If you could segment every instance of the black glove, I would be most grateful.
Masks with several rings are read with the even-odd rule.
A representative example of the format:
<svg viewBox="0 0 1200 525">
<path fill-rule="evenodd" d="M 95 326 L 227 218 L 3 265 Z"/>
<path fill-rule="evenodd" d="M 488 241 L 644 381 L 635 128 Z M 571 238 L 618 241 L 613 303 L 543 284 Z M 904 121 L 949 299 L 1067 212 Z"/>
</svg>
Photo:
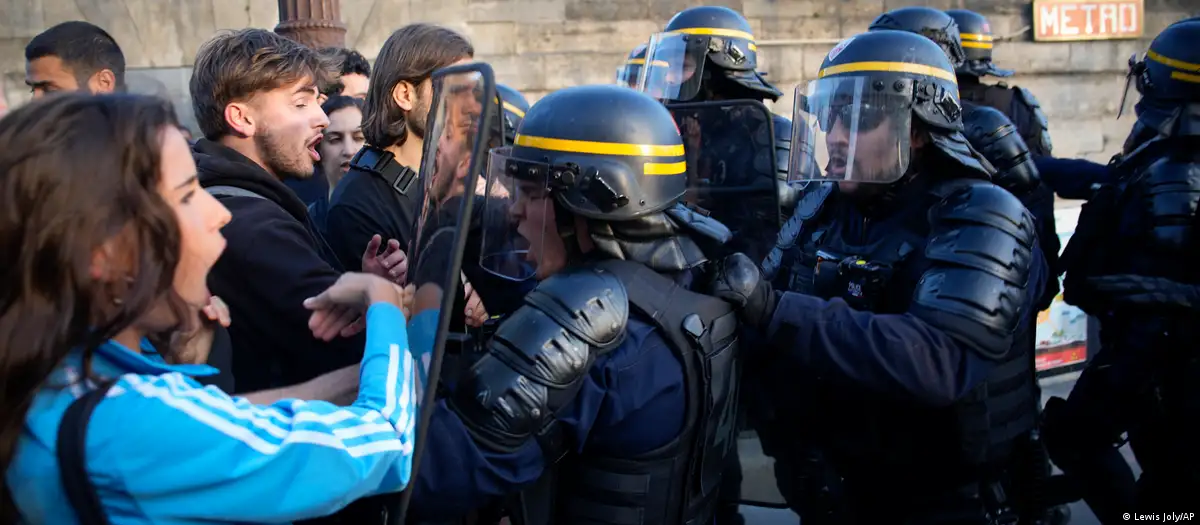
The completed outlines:
<svg viewBox="0 0 1200 525">
<path fill-rule="evenodd" d="M 777 304 L 777 297 L 770 283 L 763 278 L 760 268 L 744 253 L 733 253 L 717 263 L 710 288 L 713 295 L 738 307 L 741 320 L 752 327 L 761 329 L 766 327 L 772 318 Z"/>
<path fill-rule="evenodd" d="M 1159 277 L 1150 277 L 1128 274 L 1088 278 L 1086 282 L 1089 286 L 1113 304 L 1139 306 L 1172 307 L 1190 309 L 1200 308 L 1200 287 L 1182 283 Z"/>
</svg>

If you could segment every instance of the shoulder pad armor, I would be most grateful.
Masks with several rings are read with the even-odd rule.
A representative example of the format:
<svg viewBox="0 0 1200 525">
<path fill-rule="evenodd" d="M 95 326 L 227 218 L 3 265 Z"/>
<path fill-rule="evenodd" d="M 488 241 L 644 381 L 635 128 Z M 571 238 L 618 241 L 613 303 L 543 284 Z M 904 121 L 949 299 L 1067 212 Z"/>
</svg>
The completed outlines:
<svg viewBox="0 0 1200 525">
<path fill-rule="evenodd" d="M 1153 245 L 1162 249 L 1168 253 L 1182 254 L 1191 247 L 1198 208 L 1200 204 L 1200 164 L 1189 162 L 1182 162 L 1164 158 L 1150 165 L 1141 183 L 1144 187 L 1145 208 L 1151 223 L 1150 237 Z"/>
<path fill-rule="evenodd" d="M 1013 123 L 1002 112 L 991 107 L 967 103 L 963 117 L 964 132 L 971 145 L 983 155 L 993 166 L 997 172 L 993 179 L 995 183 L 1019 197 L 1024 195 L 1038 186 L 1040 179 L 1037 168 L 1032 161 L 1029 149 Z"/>
<path fill-rule="evenodd" d="M 946 333 L 961 344 L 988 359 L 1000 360 L 1005 358 L 1013 345 L 1013 335 L 1022 316 L 1029 313 L 1027 286 L 1036 233 L 1033 217 L 1017 198 L 998 186 L 980 181 L 956 186 L 940 203 L 930 210 L 930 240 L 924 252 L 932 264 L 922 277 L 915 292 L 910 313 Z"/>
<path fill-rule="evenodd" d="M 1014 87 L 1015 101 L 1030 115 L 1026 122 L 1019 122 L 1019 128 L 1028 145 L 1029 149 L 1035 154 L 1046 156 L 1051 154 L 1053 145 L 1048 130 L 1048 121 L 1036 97 L 1027 89 L 1023 87 Z"/>
<path fill-rule="evenodd" d="M 468 430 L 480 445 L 495 451 L 513 451 L 548 427 L 559 410 L 571 401 L 595 359 L 623 344 L 629 309 L 628 293 L 622 283 L 610 273 L 588 268 L 575 268 L 555 275 L 542 282 L 526 296 L 524 305 L 506 319 L 487 343 L 485 355 L 467 370 L 449 403 L 450 408 L 459 415 Z"/>
</svg>

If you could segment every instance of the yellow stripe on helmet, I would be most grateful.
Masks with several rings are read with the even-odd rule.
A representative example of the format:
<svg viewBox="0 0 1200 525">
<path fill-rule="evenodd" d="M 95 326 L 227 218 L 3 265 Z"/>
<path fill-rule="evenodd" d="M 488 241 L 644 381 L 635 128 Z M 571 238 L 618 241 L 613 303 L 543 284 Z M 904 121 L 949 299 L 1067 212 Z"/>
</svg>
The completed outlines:
<svg viewBox="0 0 1200 525">
<path fill-rule="evenodd" d="M 515 114 L 519 117 L 523 119 L 525 116 L 525 112 L 518 107 L 506 101 L 502 101 L 502 105 L 503 109 L 510 112 Z"/>
<path fill-rule="evenodd" d="M 962 43 L 963 48 L 978 49 L 993 49 L 994 45 L 989 42 L 981 42 L 965 41 L 965 39 Z"/>
<path fill-rule="evenodd" d="M 650 65 L 653 67 L 668 67 L 669 65 L 667 61 L 661 60 L 653 60 Z M 645 65 L 645 59 L 630 59 L 625 62 L 626 65 Z"/>
<path fill-rule="evenodd" d="M 818 78 L 845 73 L 866 72 L 898 72 L 916 74 L 935 77 L 957 83 L 955 73 L 935 67 L 916 63 L 899 62 L 864 61 L 836 65 L 820 70 L 818 74 Z"/>
<path fill-rule="evenodd" d="M 961 33 L 960 36 L 963 41 L 988 42 L 993 42 L 995 38 L 991 35 L 971 33 Z"/>
<path fill-rule="evenodd" d="M 1178 71 L 1172 71 L 1170 77 L 1170 78 L 1181 81 L 1191 83 L 1195 83 L 1200 84 L 1200 74 L 1196 74 L 1186 73 Z"/>
<path fill-rule="evenodd" d="M 720 28 L 687 28 L 677 30 L 669 31 L 669 33 L 704 36 L 718 36 L 743 39 L 753 41 L 754 37 L 751 33 L 739 30 Z"/>
<path fill-rule="evenodd" d="M 554 151 L 602 155 L 657 157 L 680 157 L 684 155 L 684 145 L 655 145 L 585 141 L 540 137 L 525 135 L 516 135 L 514 145 Z"/>
<path fill-rule="evenodd" d="M 1151 50 L 1147 52 L 1146 57 L 1151 60 L 1155 61 L 1173 68 L 1196 73 L 1200 73 L 1200 64 L 1195 64 L 1166 57 Z"/>
<path fill-rule="evenodd" d="M 686 172 L 686 160 L 673 163 L 654 163 L 648 162 L 644 164 L 643 173 L 648 176 L 655 176 L 676 175 Z"/>
</svg>

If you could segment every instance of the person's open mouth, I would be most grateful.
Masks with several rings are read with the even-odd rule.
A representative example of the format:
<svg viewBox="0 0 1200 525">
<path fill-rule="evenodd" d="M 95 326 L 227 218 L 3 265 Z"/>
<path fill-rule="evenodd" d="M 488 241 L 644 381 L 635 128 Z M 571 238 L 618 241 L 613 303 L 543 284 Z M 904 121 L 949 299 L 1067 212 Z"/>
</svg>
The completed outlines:
<svg viewBox="0 0 1200 525">
<path fill-rule="evenodd" d="M 842 155 L 836 155 L 830 158 L 825 169 L 827 175 L 844 175 L 845 171 L 846 171 L 847 161 L 846 157 Z"/>
<path fill-rule="evenodd" d="M 309 153 L 312 158 L 313 162 L 319 162 L 321 158 L 317 150 L 317 146 L 321 141 L 323 137 L 321 134 L 317 134 L 314 138 L 310 139 L 306 145 Z"/>
</svg>

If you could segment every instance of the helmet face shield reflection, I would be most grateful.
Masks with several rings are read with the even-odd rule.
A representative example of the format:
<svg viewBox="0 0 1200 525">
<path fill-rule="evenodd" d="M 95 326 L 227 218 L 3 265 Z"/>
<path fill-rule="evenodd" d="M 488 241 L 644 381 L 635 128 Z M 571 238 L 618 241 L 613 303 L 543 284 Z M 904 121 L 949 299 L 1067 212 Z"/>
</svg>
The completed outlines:
<svg viewBox="0 0 1200 525">
<path fill-rule="evenodd" d="M 548 186 L 548 166 L 510 158 L 511 147 L 493 149 L 489 154 L 482 222 L 482 245 L 480 253 L 480 266 L 489 273 L 513 281 L 522 281 L 535 277 L 541 261 L 543 243 L 547 229 L 554 227 L 551 214 L 552 200 Z"/>
<path fill-rule="evenodd" d="M 817 80 L 796 89 L 793 117 L 793 138 L 788 179 L 794 182 L 819 181 L 877 183 L 884 184 L 898 181 L 908 169 L 911 152 L 912 109 L 911 94 L 887 91 L 877 79 L 864 76 L 839 76 Z"/>
<path fill-rule="evenodd" d="M 651 37 L 647 50 L 645 62 L 638 84 L 638 90 L 663 101 L 691 101 L 700 91 L 708 48 L 708 37 L 675 33 L 660 33 Z"/>
<path fill-rule="evenodd" d="M 616 84 L 634 89 L 638 89 L 639 81 L 645 60 L 643 59 L 629 59 L 623 65 L 618 67 L 615 78 Z"/>
</svg>

